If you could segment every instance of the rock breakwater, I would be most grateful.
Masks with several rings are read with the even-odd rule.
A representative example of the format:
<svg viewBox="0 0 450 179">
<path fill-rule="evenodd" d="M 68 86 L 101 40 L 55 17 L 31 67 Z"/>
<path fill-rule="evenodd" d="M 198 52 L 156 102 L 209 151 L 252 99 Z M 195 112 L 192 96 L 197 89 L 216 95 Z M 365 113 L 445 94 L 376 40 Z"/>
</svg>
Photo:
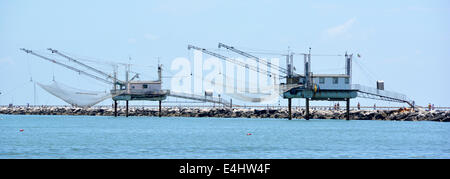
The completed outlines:
<svg viewBox="0 0 450 179">
<path fill-rule="evenodd" d="M 209 117 L 242 118 L 288 118 L 288 113 L 287 109 L 256 109 L 236 108 L 232 109 L 226 108 L 162 108 L 162 116 L 167 117 Z M 350 120 L 381 120 L 404 121 L 429 121 L 450 122 L 450 111 L 426 111 L 422 109 L 418 109 L 414 111 L 401 109 L 399 110 L 354 110 L 350 111 Z M 46 107 L 0 107 L 0 114 L 19 115 L 77 115 L 100 116 L 114 116 L 114 109 L 106 107 L 83 108 L 67 107 L 54 107 L 48 106 Z M 344 110 L 310 110 L 311 119 L 345 119 L 346 111 Z M 129 107 L 129 116 L 159 116 L 158 108 L 137 107 Z M 304 119 L 306 113 L 304 109 L 293 109 L 292 113 L 293 119 Z M 118 111 L 119 116 L 125 116 L 125 108 L 119 108 Z"/>
</svg>

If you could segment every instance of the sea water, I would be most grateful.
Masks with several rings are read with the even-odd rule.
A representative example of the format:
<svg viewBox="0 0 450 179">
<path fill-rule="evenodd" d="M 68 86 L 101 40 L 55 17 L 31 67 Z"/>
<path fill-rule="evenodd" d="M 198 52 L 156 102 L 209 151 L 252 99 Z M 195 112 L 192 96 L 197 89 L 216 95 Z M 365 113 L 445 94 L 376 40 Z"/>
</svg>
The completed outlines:
<svg viewBox="0 0 450 179">
<path fill-rule="evenodd" d="M 78 116 L 46 116 L 24 115 L 0 115 L 0 158 L 202 158 L 267 158 L 271 159 L 296 158 L 444 158 L 450 158 L 450 123 L 436 122 L 365 121 L 353 120 L 349 121 L 341 120 L 311 120 L 261 119 L 230 118 L 139 117 Z"/>
</svg>

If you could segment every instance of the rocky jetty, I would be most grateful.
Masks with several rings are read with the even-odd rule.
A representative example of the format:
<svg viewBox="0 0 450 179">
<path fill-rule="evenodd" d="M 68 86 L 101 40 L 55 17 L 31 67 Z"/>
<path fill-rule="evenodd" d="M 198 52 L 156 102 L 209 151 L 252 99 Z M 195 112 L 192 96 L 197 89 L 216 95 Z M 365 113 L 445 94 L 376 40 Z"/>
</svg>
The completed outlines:
<svg viewBox="0 0 450 179">
<path fill-rule="evenodd" d="M 278 109 L 258 109 L 236 108 L 232 109 L 228 108 L 162 108 L 162 116 L 171 117 L 214 117 L 237 118 L 288 118 L 288 112 L 286 108 Z M 422 109 L 416 109 L 415 111 L 404 109 L 397 110 L 354 110 L 350 111 L 350 120 L 381 120 L 404 121 L 431 121 L 450 122 L 450 111 L 438 111 L 434 110 L 430 111 L 426 111 Z M 79 108 L 71 107 L 53 107 L 49 106 L 45 107 L 20 107 L 15 106 L 11 107 L 0 107 L 0 114 L 21 115 L 78 115 L 101 116 L 114 116 L 114 109 L 110 107 Z M 312 119 L 345 119 L 346 111 L 344 110 L 317 110 L 311 109 L 310 114 Z M 129 107 L 129 116 L 158 116 L 158 108 L 138 107 Z M 294 108 L 292 112 L 292 117 L 298 119 L 303 119 L 306 113 L 304 109 L 296 109 Z M 125 116 L 125 108 L 119 108 L 118 111 L 119 116 Z"/>
</svg>

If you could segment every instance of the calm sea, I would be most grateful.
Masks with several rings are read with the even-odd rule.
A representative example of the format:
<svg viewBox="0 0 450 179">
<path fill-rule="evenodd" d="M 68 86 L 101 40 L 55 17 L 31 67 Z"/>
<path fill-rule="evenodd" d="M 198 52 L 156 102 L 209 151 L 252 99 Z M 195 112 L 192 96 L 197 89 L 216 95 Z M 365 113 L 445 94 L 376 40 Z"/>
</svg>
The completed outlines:
<svg viewBox="0 0 450 179">
<path fill-rule="evenodd" d="M 40 116 L 0 115 L 0 158 L 450 158 L 450 123 L 434 122 L 363 121 L 327 120 L 296 120 L 290 121 L 283 119 L 244 119 L 210 118 L 124 117 L 62 116 Z"/>
</svg>

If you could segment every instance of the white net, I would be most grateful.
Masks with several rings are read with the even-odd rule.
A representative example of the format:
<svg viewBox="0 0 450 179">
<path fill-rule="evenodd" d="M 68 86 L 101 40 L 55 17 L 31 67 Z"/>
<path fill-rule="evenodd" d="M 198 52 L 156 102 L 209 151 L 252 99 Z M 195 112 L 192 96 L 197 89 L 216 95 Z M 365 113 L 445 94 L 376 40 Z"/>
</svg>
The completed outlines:
<svg viewBox="0 0 450 179">
<path fill-rule="evenodd" d="M 111 98 L 112 96 L 109 92 L 105 91 L 93 91 L 77 89 L 63 84 L 55 81 L 53 81 L 53 83 L 48 85 L 44 85 L 39 83 L 36 83 L 45 90 L 55 96 L 72 105 L 72 106 L 85 107 L 89 107 L 94 105 L 108 98 Z"/>
</svg>

